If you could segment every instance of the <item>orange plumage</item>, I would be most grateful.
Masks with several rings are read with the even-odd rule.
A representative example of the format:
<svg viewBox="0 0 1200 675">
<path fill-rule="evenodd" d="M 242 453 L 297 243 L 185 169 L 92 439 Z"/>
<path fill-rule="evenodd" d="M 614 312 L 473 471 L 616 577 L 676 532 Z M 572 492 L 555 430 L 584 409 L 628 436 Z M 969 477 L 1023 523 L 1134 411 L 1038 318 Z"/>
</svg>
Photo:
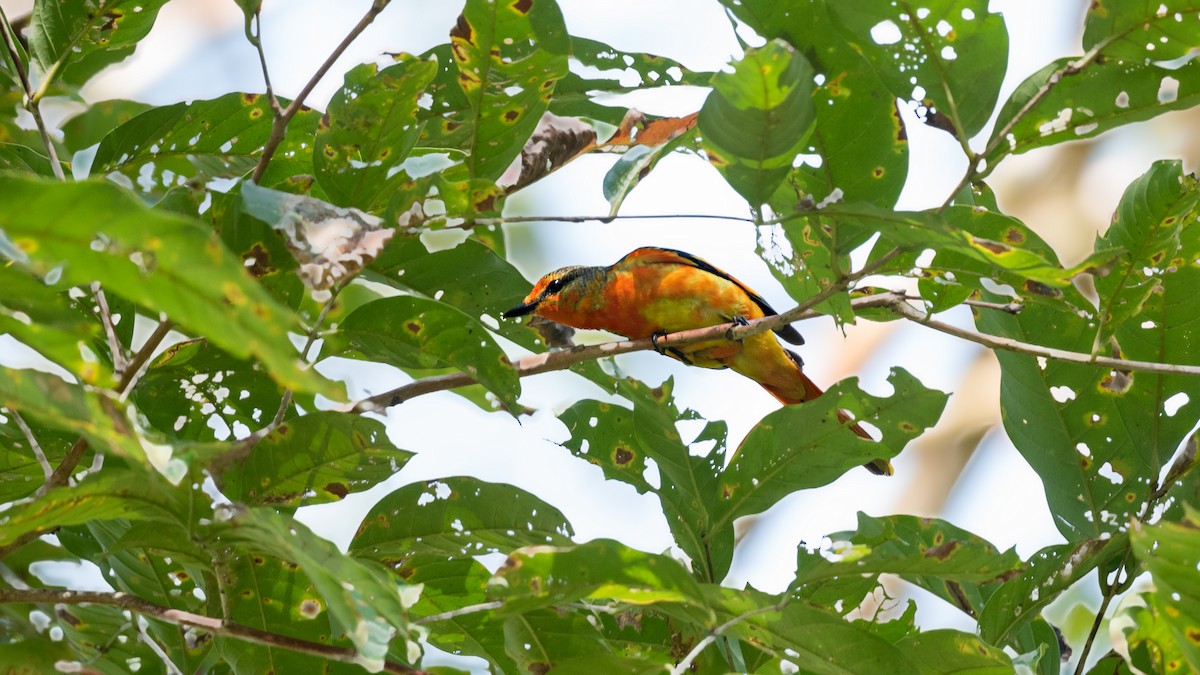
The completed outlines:
<svg viewBox="0 0 1200 675">
<path fill-rule="evenodd" d="M 556 322 L 583 329 L 601 329 L 635 339 L 777 314 L 761 297 L 733 277 L 693 255 L 670 249 L 644 247 L 633 251 L 609 267 L 565 267 L 541 277 L 521 304 L 503 314 L 508 318 L 534 313 Z M 796 404 L 815 399 L 823 393 L 802 371 L 800 358 L 784 348 L 772 334 L 762 333 L 737 341 L 717 340 L 667 349 L 664 353 L 689 364 L 707 368 L 729 368 L 759 383 L 784 404 Z M 792 344 L 803 344 L 802 336 L 789 325 L 775 330 L 778 335 Z M 891 463 L 881 459 L 865 465 L 872 473 L 891 475 Z M 862 438 L 872 439 L 860 426 L 851 423 L 850 428 Z M 838 415 L 843 422 L 851 422 L 842 412 Z"/>
</svg>

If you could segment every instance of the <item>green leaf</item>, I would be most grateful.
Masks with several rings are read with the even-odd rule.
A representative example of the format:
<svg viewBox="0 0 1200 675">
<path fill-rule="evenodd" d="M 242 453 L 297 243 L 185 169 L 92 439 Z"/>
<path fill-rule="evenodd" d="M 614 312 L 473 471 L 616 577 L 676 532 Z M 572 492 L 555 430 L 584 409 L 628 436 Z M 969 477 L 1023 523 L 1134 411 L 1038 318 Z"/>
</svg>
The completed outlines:
<svg viewBox="0 0 1200 675">
<path fill-rule="evenodd" d="M 390 562 L 414 555 L 435 554 L 445 556 L 461 556 L 510 551 L 521 546 L 568 544 L 573 531 L 560 511 L 535 496 L 509 485 L 489 483 L 468 477 L 451 477 L 425 483 L 415 483 L 396 490 L 377 503 L 364 518 L 349 548 L 355 556 Z"/>
<path fill-rule="evenodd" d="M 214 346 L 204 337 L 172 345 L 153 361 L 133 393 L 133 400 L 155 428 L 174 439 L 209 441 L 243 436 L 272 421 L 285 390 L 254 362 L 237 358 Z"/>
<path fill-rule="evenodd" d="M 412 296 L 397 296 L 368 303 L 351 313 L 342 323 L 339 332 L 327 338 L 325 356 L 340 355 L 394 364 L 411 368 L 455 367 L 485 386 L 513 410 L 520 390 L 519 378 L 502 350 L 495 342 L 482 323 L 458 310 L 438 301 Z"/>
<path fill-rule="evenodd" d="M 1187 507 L 1184 521 L 1177 523 L 1161 523 L 1157 525 L 1135 524 L 1129 537 L 1134 553 L 1151 574 L 1156 588 L 1152 596 L 1155 609 L 1169 627 L 1182 654 L 1193 670 L 1200 669 L 1200 593 L 1195 582 L 1200 565 L 1200 511 Z"/>
<path fill-rule="evenodd" d="M 982 642 L 975 635 L 953 630 L 944 629 L 925 631 L 900 641 L 895 645 L 901 650 L 928 675 L 970 672 L 979 675 L 1000 675 L 1014 672 L 1011 659 L 1001 650 Z"/>
<path fill-rule="evenodd" d="M 34 5 L 28 33 L 30 54 L 48 78 L 64 78 L 72 83 L 81 85 L 105 66 L 122 60 L 131 54 L 139 41 L 148 34 L 161 8 L 168 0 L 109 0 L 103 3 L 92 0 L 77 0 L 65 2 L 38 0 Z"/>
<path fill-rule="evenodd" d="M 219 572 L 223 576 L 224 594 L 228 601 L 228 619 L 242 625 L 298 639 L 325 644 L 343 644 L 343 640 L 335 641 L 326 604 L 321 594 L 303 570 L 291 562 L 264 555 L 234 556 Z M 229 638 L 218 638 L 217 644 L 223 659 L 229 663 L 235 673 L 302 672 L 312 670 L 315 662 L 313 656 L 278 647 L 266 646 Z"/>
<path fill-rule="evenodd" d="M 45 474 L 24 433 L 17 424 L 9 409 L 0 410 L 0 503 L 13 501 L 30 495 L 44 483 Z M 22 416 L 52 467 L 59 465 L 66 452 L 77 438 L 77 434 L 45 425 L 30 416 Z"/>
<path fill-rule="evenodd" d="M 766 39 L 783 38 L 805 55 L 823 79 L 814 92 L 817 122 L 806 153 L 820 156 L 819 167 L 812 160 L 793 170 L 789 178 L 796 192 L 792 199 L 807 198 L 818 203 L 840 192 L 844 200 L 869 202 L 885 207 L 893 206 L 906 180 L 908 165 L 908 144 L 893 94 L 864 55 L 844 38 L 838 24 L 830 17 L 829 2 L 819 2 L 802 5 L 764 0 L 721 0 L 727 9 Z"/>
<path fill-rule="evenodd" d="M 49 427 L 83 436 L 95 447 L 109 450 L 121 456 L 144 462 L 146 455 L 139 438 L 129 428 L 125 407 L 107 396 L 78 385 L 70 384 L 56 376 L 33 370 L 0 368 L 0 407 L 16 411 Z"/>
<path fill-rule="evenodd" d="M 843 29 L 843 37 L 870 62 L 895 95 L 927 109 L 926 122 L 955 134 L 964 142 L 982 129 L 992 114 L 1005 73 L 1008 48 L 1008 33 L 1000 12 L 989 12 L 988 0 L 940 0 L 918 3 L 902 0 L 895 3 L 864 4 L 860 3 L 826 2 L 830 13 Z"/>
<path fill-rule="evenodd" d="M 1200 39 L 1200 18 L 1196 13 L 1200 6 L 1195 0 L 1170 0 L 1148 5 L 1124 3 L 1117 0 L 1101 0 L 1089 5 L 1082 44 L 1085 50 L 1101 48 L 1106 56 L 1137 63 L 1148 61 L 1166 62 L 1188 55 Z"/>
<path fill-rule="evenodd" d="M 347 72 L 343 87 L 334 95 L 318 131 L 313 155 L 315 174 L 332 202 L 345 206 L 354 206 L 370 212 L 383 209 L 398 183 L 408 178 L 402 169 L 422 127 L 417 120 L 418 100 L 437 72 L 437 63 L 401 54 L 397 63 L 381 70 L 374 64 L 363 64 Z"/>
<path fill-rule="evenodd" d="M 419 238 L 397 236 L 390 241 L 366 273 L 371 280 L 382 280 L 389 285 L 421 294 L 457 308 L 472 318 L 496 323 L 496 333 L 528 349 L 541 350 L 541 342 L 535 331 L 518 322 L 501 320 L 501 313 L 520 303 L 529 291 L 529 283 L 513 265 L 482 243 L 471 239 L 465 240 L 453 248 L 429 252 Z"/>
<path fill-rule="evenodd" d="M 1089 672 L 1099 674 L 1116 672 L 1133 674 L 1130 664 L 1143 673 L 1160 673 L 1164 675 L 1183 675 L 1189 671 L 1183 648 L 1172 632 L 1168 616 L 1160 610 L 1161 605 L 1155 601 L 1158 592 L 1141 594 L 1141 597 L 1124 599 L 1118 607 L 1117 613 L 1109 622 L 1110 627 L 1120 624 L 1129 660 L 1114 652 L 1105 657 L 1114 668 L 1106 671 L 1098 664 Z"/>
<path fill-rule="evenodd" d="M 317 411 L 293 419 L 281 425 L 260 441 L 246 459 L 225 475 L 222 490 L 230 499 L 254 505 L 301 506 L 337 501 L 349 494 L 363 491 L 389 478 L 403 467 L 413 455 L 395 447 L 388 438 L 382 423 L 373 419 L 327 411 Z"/>
<path fill-rule="evenodd" d="M 272 128 L 273 111 L 268 98 L 264 95 L 234 92 L 211 100 L 175 104 L 150 109 L 118 127 L 103 138 L 93 161 L 91 173 L 97 175 L 119 172 L 132 186 L 142 192 L 161 195 L 168 188 L 186 185 L 193 180 L 241 176 L 254 168 Z M 287 133 L 260 184 L 271 185 L 295 175 L 312 171 L 312 140 L 317 126 L 318 114 L 309 110 L 298 113 L 289 124 Z"/>
<path fill-rule="evenodd" d="M 584 117 L 614 125 L 619 124 L 628 111 L 623 107 L 605 105 L 595 100 L 598 94 L 616 94 L 675 86 L 707 86 L 713 73 L 691 70 L 674 60 L 653 54 L 623 51 L 601 42 L 576 35 L 571 35 L 570 59 L 583 67 L 577 72 L 569 72 L 556 83 L 549 110 L 557 115 Z"/>
<path fill-rule="evenodd" d="M 46 177 L 54 177 L 53 167 L 49 158 L 43 154 L 43 150 L 21 144 L 0 142 L 0 172 L 26 173 Z M 70 166 L 64 163 L 63 165 L 64 173 L 70 175 Z"/>
<path fill-rule="evenodd" d="M 470 109 L 444 117 L 428 129 L 430 137 L 423 145 L 465 150 L 465 178 L 494 180 L 500 177 L 519 153 L 549 105 L 555 82 L 568 74 L 567 56 L 570 50 L 570 42 L 560 11 L 553 0 L 533 0 L 515 3 L 499 3 L 486 0 L 469 0 L 451 33 L 451 51 L 457 72 L 454 77 Z M 429 91 L 438 100 L 448 83 L 442 80 L 440 86 Z"/>
<path fill-rule="evenodd" d="M 372 562 L 355 559 L 341 553 L 335 545 L 315 535 L 307 527 L 271 509 L 254 508 L 241 510 L 230 521 L 216 526 L 221 542 L 236 544 L 242 549 L 298 564 L 313 585 L 323 602 L 335 635 L 348 637 L 358 651 L 359 663 L 367 667 L 385 658 L 389 643 L 395 635 L 407 636 L 408 620 L 406 603 L 402 599 L 402 594 L 411 593 L 404 584 L 397 583 L 383 568 Z M 411 599 L 415 602 L 417 594 L 413 593 Z"/>
<path fill-rule="evenodd" d="M 98 144 L 114 129 L 152 108 L 149 104 L 136 101 L 121 99 L 113 99 L 95 103 L 79 114 L 72 117 L 62 125 L 65 147 L 71 152 L 77 152 Z"/>
<path fill-rule="evenodd" d="M 1089 539 L 1076 544 L 1062 544 L 1043 548 L 1028 559 L 1022 574 L 1003 583 L 989 596 L 978 618 L 980 636 L 987 644 L 1020 646 L 1020 631 L 1039 618 L 1041 610 L 1068 588 L 1097 567 L 1121 562 L 1128 551 L 1128 536 L 1121 534 L 1105 540 Z M 1056 659 L 1051 671 L 1058 673 Z"/>
<path fill-rule="evenodd" d="M 421 598 L 411 611 L 414 617 L 428 617 L 487 602 L 486 587 L 492 573 L 474 558 L 462 557 L 448 558 L 443 554 L 432 553 L 412 555 L 396 570 L 409 584 L 423 584 Z M 491 612 L 467 612 L 424 624 L 429 628 L 429 643 L 452 654 L 476 656 L 488 660 L 495 672 L 517 672 L 517 666 L 505 652 L 504 620 Z"/>
<path fill-rule="evenodd" d="M 5 545 L 28 533 L 42 533 L 59 527 L 120 518 L 135 520 L 169 520 L 178 518 L 178 509 L 166 489 L 151 474 L 107 468 L 102 474 L 89 477 L 73 487 L 63 487 L 50 490 L 37 499 L 15 504 L 0 514 L 0 545 Z"/>
<path fill-rule="evenodd" d="M 763 511 L 791 492 L 829 484 L 848 470 L 874 459 L 894 457 L 910 441 L 936 422 L 944 407 L 948 395 L 925 387 L 906 371 L 896 367 L 888 378 L 894 392 L 887 398 L 873 396 L 861 391 L 853 379 L 838 383 L 817 399 L 801 405 L 787 406 L 769 414 L 752 429 L 720 476 L 719 496 L 712 531 L 731 527 L 735 518 Z M 883 433 L 876 443 L 861 439 L 838 421 L 838 409 L 850 410 L 856 420 L 868 423 Z"/>
<path fill-rule="evenodd" d="M 678 148 L 695 143 L 695 131 L 688 130 L 664 143 L 653 145 L 635 144 L 623 153 L 605 175 L 602 184 L 602 192 L 604 197 L 610 204 L 609 216 L 616 216 L 623 202 L 628 195 L 655 167 L 660 160 Z"/>
<path fill-rule="evenodd" d="M 1092 137 L 1123 125 L 1149 119 L 1170 111 L 1190 108 L 1200 102 L 1200 62 L 1192 61 L 1173 69 L 1156 64 L 1109 58 L 1103 50 L 1098 58 L 1077 71 L 1072 68 L 1077 58 L 1063 58 L 1048 64 L 1017 87 L 1002 108 L 984 159 L 992 166 L 1008 154 L 1018 154 L 1034 149 L 1068 141 Z M 1047 87 L 1049 92 L 1034 102 L 1034 96 Z"/>
<path fill-rule="evenodd" d="M 100 605 L 74 605 L 57 608 L 54 612 L 53 625 L 62 631 L 64 643 L 75 653 L 69 661 L 86 663 L 89 668 L 106 675 L 128 675 L 132 664 L 146 665 L 160 663 L 161 659 L 150 646 L 140 638 L 141 631 L 137 621 L 131 620 L 127 611 L 120 608 Z"/>
<path fill-rule="evenodd" d="M 755 210 L 768 200 L 787 175 L 797 154 L 803 150 L 815 120 L 813 100 L 813 70 L 805 58 L 782 41 L 773 41 L 761 48 L 748 50 L 740 61 L 735 64 L 733 74 L 719 73 L 712 78 L 713 89 L 700 112 L 698 126 L 708 158 L 736 191 L 748 201 Z"/>
<path fill-rule="evenodd" d="M 73 306 L 68 293 L 53 289 L 42 281 L 16 267 L 2 266 L 0 270 L 0 287 L 5 289 L 4 297 L 0 297 L 0 333 L 6 333 L 67 370 L 81 382 L 101 386 L 111 386 L 115 384 L 109 363 L 96 349 L 96 340 L 102 335 L 99 322 L 91 320 Z M 132 323 L 134 317 L 122 317 Z"/>
<path fill-rule="evenodd" d="M 637 605 L 664 603 L 686 603 L 707 612 L 707 605 L 701 587 L 681 563 L 667 556 L 650 554 L 628 548 L 614 541 L 602 539 L 571 547 L 533 546 L 513 551 L 490 583 L 488 592 L 504 601 L 504 613 L 517 614 L 560 605 L 583 599 L 610 600 Z"/>
<path fill-rule="evenodd" d="M 859 512 L 857 530 L 831 534 L 832 545 L 828 554 L 819 554 L 801 549 L 793 589 L 827 579 L 891 573 L 931 592 L 973 616 L 983 607 L 980 586 L 1000 582 L 1017 575 L 1021 569 L 1021 561 L 1013 550 L 1001 553 L 983 539 L 944 521 L 907 516 L 874 518 Z"/>
<path fill-rule="evenodd" d="M 236 357 L 253 356 L 260 359 L 278 381 L 291 388 L 337 396 L 332 386 L 312 370 L 305 369 L 287 335 L 289 328 L 299 330 L 295 316 L 275 301 L 246 274 L 244 265 L 224 248 L 218 239 L 196 221 L 147 208 L 126 191 L 110 183 L 91 182 L 63 184 L 0 176 L 0 201 L 7 206 L 0 214 L 0 230 L 23 254 L 20 261 L 38 275 L 59 274 L 69 283 L 83 285 L 95 280 L 145 308 L 166 314 L 173 320 L 211 340 Z M 46 223 L 56 224 L 49 232 Z"/>
</svg>

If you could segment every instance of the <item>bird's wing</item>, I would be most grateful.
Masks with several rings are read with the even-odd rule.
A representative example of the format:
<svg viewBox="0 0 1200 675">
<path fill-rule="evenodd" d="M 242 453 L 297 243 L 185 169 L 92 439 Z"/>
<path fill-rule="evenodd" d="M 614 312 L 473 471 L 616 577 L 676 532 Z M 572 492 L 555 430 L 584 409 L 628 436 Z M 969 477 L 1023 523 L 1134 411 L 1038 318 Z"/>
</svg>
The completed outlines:
<svg viewBox="0 0 1200 675">
<path fill-rule="evenodd" d="M 617 265 L 628 261 L 652 264 L 676 264 L 687 265 L 727 280 L 742 289 L 750 298 L 767 316 L 778 314 L 762 297 L 734 277 L 696 256 L 679 250 L 655 247 L 642 247 L 631 252 L 618 261 Z M 804 344 L 803 338 L 797 330 L 789 324 L 775 329 L 774 332 L 787 342 L 797 345 Z"/>
</svg>

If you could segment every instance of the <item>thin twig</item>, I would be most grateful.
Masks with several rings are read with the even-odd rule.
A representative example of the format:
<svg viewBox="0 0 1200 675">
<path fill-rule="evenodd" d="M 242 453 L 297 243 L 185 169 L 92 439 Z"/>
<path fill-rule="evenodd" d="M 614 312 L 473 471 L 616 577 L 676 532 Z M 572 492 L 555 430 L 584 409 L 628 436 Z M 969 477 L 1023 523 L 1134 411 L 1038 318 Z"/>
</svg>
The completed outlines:
<svg viewBox="0 0 1200 675">
<path fill-rule="evenodd" d="M 761 614 L 780 611 L 787 605 L 789 598 L 785 598 L 771 606 L 758 608 L 737 616 L 714 628 L 690 650 L 686 656 L 670 671 L 671 675 L 684 675 L 691 667 L 692 663 L 703 650 L 712 643 L 728 629 L 738 624 Z"/>
<path fill-rule="evenodd" d="M 116 389 L 122 401 L 125 399 L 139 378 L 143 369 L 149 361 L 155 351 L 173 327 L 174 323 L 170 319 L 162 318 L 152 333 L 138 351 L 120 372 L 120 379 Z"/>
<path fill-rule="evenodd" d="M 93 282 L 90 287 L 98 309 L 99 316 L 105 332 L 110 352 L 114 370 L 119 373 L 124 371 L 126 367 L 125 355 L 115 329 L 115 324 L 103 290 L 99 282 Z"/>
<path fill-rule="evenodd" d="M 1121 371 L 1169 374 L 1200 375 L 1200 366 L 1119 359 L 1040 346 L 1011 339 L 980 333 L 950 325 L 936 320 L 905 302 L 897 302 L 890 305 L 890 309 L 904 318 L 947 334 L 962 338 L 995 349 L 1015 352 L 1052 359 L 1082 364 L 1102 366 Z"/>
<path fill-rule="evenodd" d="M 491 602 L 481 603 L 467 606 L 418 619 L 412 622 L 418 624 L 427 624 L 434 623 L 465 615 L 498 609 L 503 606 L 503 602 L 499 601 L 493 601 Z"/>
<path fill-rule="evenodd" d="M 338 296 L 343 286 L 339 285 L 331 289 L 331 295 L 322 308 L 313 324 L 310 328 L 304 345 L 301 350 L 301 359 L 307 362 L 309 352 L 328 314 L 333 307 Z M 273 429 L 279 426 L 282 422 L 287 410 L 291 405 L 294 395 L 291 389 L 285 391 L 278 409 L 272 421 L 268 426 L 268 429 Z"/>
<path fill-rule="evenodd" d="M 254 14 L 254 21 L 255 33 L 252 37 L 249 33 L 246 36 L 256 49 L 260 63 L 264 80 L 264 84 L 267 95 L 275 117 L 278 118 L 284 114 L 278 100 L 275 96 L 270 77 L 262 42 L 261 13 L 256 10 Z M 247 25 L 247 33 L 249 28 Z"/>
<path fill-rule="evenodd" d="M 538 216 L 514 216 L 475 218 L 459 223 L 445 224 L 438 228 L 424 227 L 411 227 L 404 231 L 408 234 L 420 234 L 428 232 L 455 229 L 469 229 L 477 227 L 518 223 L 552 222 L 575 223 L 601 222 L 605 223 L 617 220 L 695 219 L 733 221 L 753 224 L 757 224 L 756 220 L 750 217 L 715 214 L 684 214 L 611 215 L 569 216 L 558 215 Z M 438 222 L 447 223 L 451 220 L 461 220 L 449 215 L 428 218 L 424 223 Z"/>
<path fill-rule="evenodd" d="M 370 8 L 339 44 L 291 102 L 285 110 L 275 116 L 271 133 L 263 147 L 263 151 L 252 175 L 251 181 L 258 183 L 264 174 L 276 150 L 285 137 L 288 124 L 304 105 L 304 101 L 311 92 L 332 66 L 353 41 L 368 27 L 392 0 L 374 0 Z M 273 102 L 273 108 L 278 109 L 278 104 Z"/>
<path fill-rule="evenodd" d="M 8 413 L 14 420 L 29 444 L 44 473 L 44 485 L 49 482 L 54 470 L 50 464 L 44 452 L 32 431 L 18 411 L 13 409 L 9 409 Z M 39 489 L 38 497 L 43 490 Z"/>
<path fill-rule="evenodd" d="M 52 169 L 56 178 L 61 181 L 66 181 L 53 141 L 50 136 L 41 114 L 39 105 L 20 54 L 16 47 L 16 36 L 2 7 L 0 7 L 0 34 L 13 63 L 25 93 L 24 107 L 31 113 L 49 157 Z"/>
<path fill-rule="evenodd" d="M 358 663 L 361 657 L 354 648 L 329 645 L 282 635 L 216 618 L 158 605 L 129 594 L 119 592 L 115 593 L 79 591 L 66 591 L 51 589 L 0 589 L 0 604 L 84 605 L 91 604 L 115 607 L 146 615 L 173 625 L 192 627 L 215 635 L 239 640 L 250 643 L 318 656 L 327 660 L 348 663 Z M 415 669 L 401 663 L 388 661 L 383 664 L 384 672 L 411 675 L 425 675 L 425 671 Z"/>
<path fill-rule="evenodd" d="M 1019 302 L 999 303 L 990 302 L 971 299 L 965 299 L 962 304 L 972 307 L 1000 311 L 1014 315 L 1019 314 L 1023 309 L 1025 305 Z M 918 296 L 914 296 L 903 293 L 898 294 L 907 301 L 924 302 L 924 299 Z"/>
<path fill-rule="evenodd" d="M 73 471 L 89 447 L 88 441 L 81 437 L 69 448 L 62 461 L 49 477 L 37 493 L 37 497 L 45 494 L 48 490 L 66 485 L 69 481 Z M 6 545 L 0 546 L 0 561 L 9 554 L 41 536 L 41 532 L 27 532 Z"/>
</svg>

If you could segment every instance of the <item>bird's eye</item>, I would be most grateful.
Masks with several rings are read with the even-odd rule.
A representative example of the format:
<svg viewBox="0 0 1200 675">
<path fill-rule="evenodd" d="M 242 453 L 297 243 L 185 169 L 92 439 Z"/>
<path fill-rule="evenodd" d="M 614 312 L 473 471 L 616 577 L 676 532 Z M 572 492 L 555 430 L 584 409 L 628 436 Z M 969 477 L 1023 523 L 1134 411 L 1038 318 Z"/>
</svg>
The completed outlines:
<svg viewBox="0 0 1200 675">
<path fill-rule="evenodd" d="M 552 280 L 547 284 L 546 291 L 549 294 L 560 292 L 566 284 L 566 280 L 563 278 L 557 278 Z"/>
</svg>

